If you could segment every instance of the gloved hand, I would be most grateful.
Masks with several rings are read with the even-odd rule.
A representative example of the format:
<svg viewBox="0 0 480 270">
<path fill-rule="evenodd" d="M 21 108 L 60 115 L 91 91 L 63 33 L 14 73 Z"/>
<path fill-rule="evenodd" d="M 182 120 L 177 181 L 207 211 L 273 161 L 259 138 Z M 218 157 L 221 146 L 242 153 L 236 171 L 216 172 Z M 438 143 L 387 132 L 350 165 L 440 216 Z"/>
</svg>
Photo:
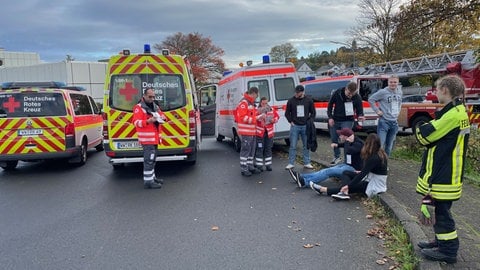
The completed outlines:
<svg viewBox="0 0 480 270">
<path fill-rule="evenodd" d="M 434 199 L 430 196 L 432 195 L 427 194 L 423 199 L 422 197 L 422 202 L 420 210 L 419 219 L 420 223 L 424 225 L 431 225 L 435 223 L 435 219 L 432 211 L 433 209 L 434 201 Z"/>
</svg>

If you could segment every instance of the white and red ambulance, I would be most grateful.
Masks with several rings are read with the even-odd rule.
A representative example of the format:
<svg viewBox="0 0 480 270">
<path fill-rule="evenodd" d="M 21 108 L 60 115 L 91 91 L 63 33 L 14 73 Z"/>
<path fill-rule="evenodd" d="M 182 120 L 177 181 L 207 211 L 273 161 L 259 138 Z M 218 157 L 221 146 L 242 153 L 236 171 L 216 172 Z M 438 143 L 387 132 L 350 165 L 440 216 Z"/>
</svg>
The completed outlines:
<svg viewBox="0 0 480 270">
<path fill-rule="evenodd" d="M 226 138 L 233 139 L 235 150 L 240 151 L 240 139 L 237 133 L 237 125 L 234 120 L 235 109 L 245 92 L 251 87 L 256 87 L 260 90 L 256 103 L 263 97 L 267 97 L 269 105 L 276 109 L 280 117 L 279 121 L 275 125 L 275 135 L 274 139 L 285 139 L 288 144 L 290 126 L 284 115 L 287 101 L 290 98 L 294 95 L 295 86 L 299 84 L 299 78 L 293 64 L 289 62 L 285 63 L 270 63 L 268 56 L 264 56 L 261 64 L 249 65 L 244 66 L 237 70 L 226 75 L 219 81 L 216 93 L 216 107 L 215 134 L 217 141 L 221 141 Z"/>
</svg>

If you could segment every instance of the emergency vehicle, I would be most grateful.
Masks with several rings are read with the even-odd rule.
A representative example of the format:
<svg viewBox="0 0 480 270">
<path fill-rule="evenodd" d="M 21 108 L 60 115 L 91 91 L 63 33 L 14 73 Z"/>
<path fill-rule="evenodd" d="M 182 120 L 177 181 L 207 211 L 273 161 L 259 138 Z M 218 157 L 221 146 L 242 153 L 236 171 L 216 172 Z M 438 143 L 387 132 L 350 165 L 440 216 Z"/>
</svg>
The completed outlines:
<svg viewBox="0 0 480 270">
<path fill-rule="evenodd" d="M 444 53 L 400 60 L 370 65 L 366 71 L 361 74 L 395 74 L 399 76 L 401 82 L 414 81 L 416 76 L 425 76 L 431 78 L 431 85 L 427 86 L 430 89 L 438 77 L 448 74 L 458 74 L 464 81 L 466 86 L 465 97 L 465 101 L 471 123 L 473 127 L 478 127 L 480 120 L 480 64 L 476 63 L 475 53 L 471 50 L 448 53 Z M 423 103 L 409 103 L 402 103 L 402 108 L 398 119 L 400 127 L 404 129 L 413 128 L 422 123 L 429 121 L 434 118 L 434 112 L 444 106 L 437 103 L 421 102 Z M 432 91 L 426 93 L 431 96 L 434 92 Z"/>
<path fill-rule="evenodd" d="M 328 130 L 328 117 L 327 112 L 328 104 L 332 92 L 340 88 L 345 88 L 350 81 L 355 81 L 357 84 L 357 93 L 361 96 L 363 106 L 365 121 L 358 121 L 357 116 L 355 116 L 355 121 L 354 130 L 359 131 L 372 132 L 376 131 L 378 120 L 378 115 L 373 110 L 368 102 L 368 97 L 377 91 L 387 86 L 387 76 L 372 76 L 350 75 L 348 76 L 341 76 L 316 79 L 302 82 L 305 89 L 305 94 L 311 96 L 314 101 L 316 111 L 315 126 L 317 129 Z"/>
<path fill-rule="evenodd" d="M 71 162 L 82 166 L 87 160 L 87 150 L 94 147 L 98 151 L 103 151 L 102 137 L 103 119 L 100 111 L 92 97 L 86 94 L 81 87 L 73 87 L 57 82 L 15 82 L 11 83 L 3 83 L 0 92 L 0 166 L 5 170 L 11 170 L 17 167 L 18 161 L 34 161 L 50 159 L 66 159 Z"/>
<path fill-rule="evenodd" d="M 189 164 L 195 164 L 199 147 L 201 130 L 198 107 L 199 107 L 189 61 L 183 56 L 170 54 L 168 50 L 162 50 L 162 54 L 155 54 L 151 53 L 149 44 L 145 44 L 143 53 L 131 55 L 130 50 L 124 50 L 118 55 L 112 56 L 109 60 L 106 78 L 103 108 L 104 118 L 104 143 L 105 151 L 110 163 L 114 168 L 118 168 L 127 163 L 143 162 L 143 150 L 137 139 L 136 129 L 132 122 L 133 113 L 132 109 L 141 99 L 144 91 L 149 88 L 153 88 L 156 96 L 155 101 L 159 106 L 167 119 L 162 125 L 162 142 L 157 148 L 157 161 L 184 161 Z"/>
<path fill-rule="evenodd" d="M 279 121 L 275 125 L 274 133 L 275 133 L 274 139 L 284 139 L 289 144 L 289 135 L 290 125 L 284 115 L 286 107 L 287 100 L 294 95 L 295 86 L 299 84 L 299 78 L 293 64 L 289 62 L 285 63 L 271 63 L 268 55 L 264 56 L 262 63 L 254 65 L 249 61 L 246 65 L 235 71 L 227 74 L 219 81 L 216 93 L 216 109 L 215 130 L 217 141 L 221 142 L 224 138 L 229 138 L 233 140 L 235 150 L 240 151 L 241 142 L 237 130 L 237 124 L 234 120 L 235 110 L 238 104 L 247 90 L 252 87 L 256 87 L 260 90 L 256 103 L 258 103 L 261 97 L 267 97 L 268 103 L 272 108 L 276 109 L 280 117 Z"/>
</svg>

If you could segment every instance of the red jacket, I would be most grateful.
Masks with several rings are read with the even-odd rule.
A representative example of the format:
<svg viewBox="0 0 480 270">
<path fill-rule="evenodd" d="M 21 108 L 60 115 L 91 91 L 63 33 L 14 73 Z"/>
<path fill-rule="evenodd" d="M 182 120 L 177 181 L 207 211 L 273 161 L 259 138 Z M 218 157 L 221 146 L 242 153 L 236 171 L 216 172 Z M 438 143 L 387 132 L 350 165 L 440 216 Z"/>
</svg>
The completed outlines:
<svg viewBox="0 0 480 270">
<path fill-rule="evenodd" d="M 147 107 L 142 98 L 142 101 L 134 106 L 133 111 L 133 117 L 132 121 L 136 129 L 139 143 L 143 145 L 156 145 L 161 144 L 161 124 L 156 123 L 147 123 L 147 119 L 153 117 L 151 113 L 146 113 L 151 109 Z M 154 104 L 155 111 L 159 113 L 162 118 L 164 118 L 163 114 L 156 104 Z"/>
<path fill-rule="evenodd" d="M 256 122 L 257 114 L 255 106 L 253 97 L 252 97 L 245 93 L 243 99 L 239 103 L 236 108 L 238 133 L 239 135 L 254 136 L 256 135 Z"/>
<path fill-rule="evenodd" d="M 276 109 L 271 107 L 268 104 L 267 107 L 263 108 L 258 108 L 257 110 L 259 114 L 264 113 L 265 113 L 266 118 L 257 120 L 257 136 L 259 137 L 263 137 L 264 135 L 265 130 L 268 134 L 268 138 L 273 138 L 274 136 L 274 124 L 279 121 L 279 116 Z"/>
</svg>

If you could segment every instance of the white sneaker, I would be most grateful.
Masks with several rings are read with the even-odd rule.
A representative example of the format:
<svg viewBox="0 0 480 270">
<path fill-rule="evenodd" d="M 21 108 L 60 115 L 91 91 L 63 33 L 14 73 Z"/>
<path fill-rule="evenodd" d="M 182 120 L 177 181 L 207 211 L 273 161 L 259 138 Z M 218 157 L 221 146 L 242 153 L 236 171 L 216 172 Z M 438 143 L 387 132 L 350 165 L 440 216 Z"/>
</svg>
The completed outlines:
<svg viewBox="0 0 480 270">
<path fill-rule="evenodd" d="M 284 168 L 287 170 L 289 170 L 295 167 L 294 165 L 290 164 L 289 164 Z"/>
<path fill-rule="evenodd" d="M 314 182 L 310 182 L 310 188 L 316 192 L 320 195 L 324 194 L 321 191 L 322 186 L 320 185 L 315 184 Z"/>
<path fill-rule="evenodd" d="M 330 165 L 336 165 L 340 163 L 341 163 L 342 159 L 340 157 L 338 158 L 334 158 L 330 163 Z"/>
<path fill-rule="evenodd" d="M 350 198 L 350 196 L 349 195 L 342 192 L 339 192 L 339 193 L 331 195 L 332 198 L 342 200 L 349 200 Z"/>
<path fill-rule="evenodd" d="M 311 163 L 307 163 L 309 164 L 305 164 L 304 167 L 305 168 L 310 169 L 314 169 L 314 168 Z"/>
</svg>

